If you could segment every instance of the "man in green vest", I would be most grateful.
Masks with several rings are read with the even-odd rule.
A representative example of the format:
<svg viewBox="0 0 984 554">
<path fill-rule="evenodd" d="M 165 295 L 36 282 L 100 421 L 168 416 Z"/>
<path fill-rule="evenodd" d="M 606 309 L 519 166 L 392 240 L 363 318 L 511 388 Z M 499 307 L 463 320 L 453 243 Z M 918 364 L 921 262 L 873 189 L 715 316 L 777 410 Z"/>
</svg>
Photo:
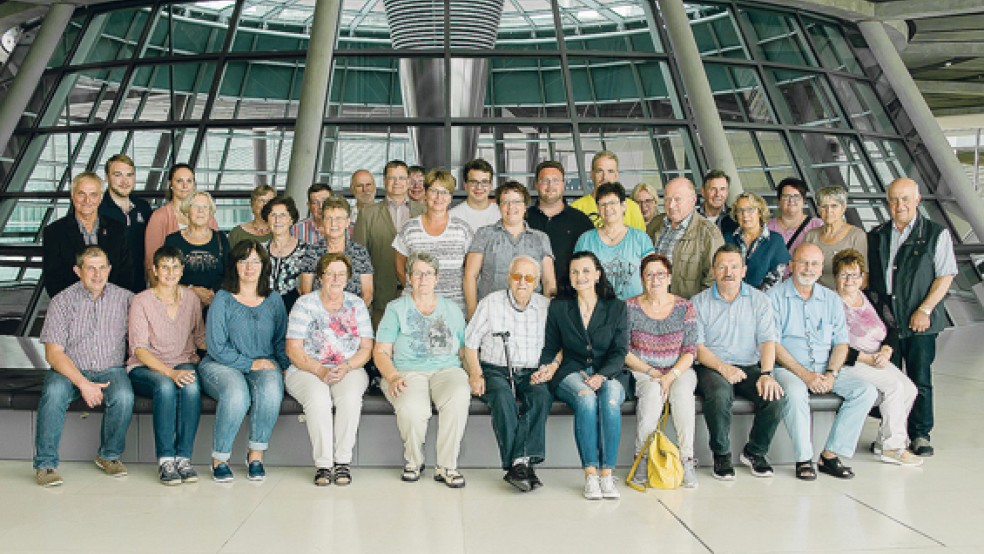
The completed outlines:
<svg viewBox="0 0 984 554">
<path fill-rule="evenodd" d="M 942 301 L 957 271 L 951 236 L 947 229 L 917 212 L 921 199 L 916 182 L 908 178 L 899 178 L 889 185 L 887 196 L 891 220 L 876 227 L 868 235 L 870 281 L 869 288 L 874 304 L 890 330 L 899 339 L 891 362 L 904 370 L 917 387 L 918 394 L 908 419 L 908 431 L 911 439 L 910 450 L 918 456 L 932 456 L 934 451 L 930 443 L 930 432 L 933 426 L 932 383 L 931 365 L 935 359 L 937 334 L 945 327 L 945 316 Z M 875 451 L 881 446 L 876 443 L 872 446 Z"/>
</svg>

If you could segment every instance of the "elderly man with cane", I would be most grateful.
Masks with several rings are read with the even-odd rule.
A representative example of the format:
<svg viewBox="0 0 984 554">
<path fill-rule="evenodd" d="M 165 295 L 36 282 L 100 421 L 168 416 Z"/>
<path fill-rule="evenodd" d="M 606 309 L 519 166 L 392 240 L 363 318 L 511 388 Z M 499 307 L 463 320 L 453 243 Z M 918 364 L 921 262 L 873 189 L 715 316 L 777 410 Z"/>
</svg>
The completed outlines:
<svg viewBox="0 0 984 554">
<path fill-rule="evenodd" d="M 536 380 L 537 365 L 544 343 L 548 301 L 543 295 L 535 292 L 540 280 L 540 265 L 530 256 L 518 256 L 512 260 L 507 274 L 508 288 L 491 293 L 480 301 L 466 331 L 465 340 L 466 365 L 473 395 L 480 397 L 490 408 L 503 468 L 506 472 L 504 480 L 524 493 L 543 485 L 534 472 L 533 465 L 543 462 L 545 455 L 545 426 L 553 398 L 545 380 Z"/>
</svg>

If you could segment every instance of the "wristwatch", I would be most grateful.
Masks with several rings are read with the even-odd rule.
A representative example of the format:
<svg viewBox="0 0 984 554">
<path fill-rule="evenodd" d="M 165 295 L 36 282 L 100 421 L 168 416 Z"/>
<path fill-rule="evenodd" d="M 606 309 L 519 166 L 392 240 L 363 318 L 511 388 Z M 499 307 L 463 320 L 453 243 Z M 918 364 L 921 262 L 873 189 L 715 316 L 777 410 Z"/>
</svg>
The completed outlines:
<svg viewBox="0 0 984 554">
<path fill-rule="evenodd" d="M 918 307 L 918 310 L 928 316 L 932 315 L 932 309 L 922 305 Z"/>
</svg>

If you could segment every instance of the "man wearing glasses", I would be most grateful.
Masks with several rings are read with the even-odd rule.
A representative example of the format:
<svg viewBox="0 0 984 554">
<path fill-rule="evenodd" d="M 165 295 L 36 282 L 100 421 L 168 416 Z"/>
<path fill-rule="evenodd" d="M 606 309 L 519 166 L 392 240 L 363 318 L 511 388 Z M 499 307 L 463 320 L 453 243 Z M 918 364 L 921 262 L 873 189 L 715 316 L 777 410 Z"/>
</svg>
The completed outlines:
<svg viewBox="0 0 984 554">
<path fill-rule="evenodd" d="M 618 157 L 614 152 L 603 150 L 595 154 L 592 159 L 590 176 L 593 183 L 592 193 L 581 197 L 572 203 L 571 206 L 585 213 L 591 220 L 595 226 L 599 228 L 604 224 L 598 208 L 596 195 L 600 184 L 619 182 Z M 626 201 L 626 208 L 624 216 L 625 225 L 645 231 L 646 224 L 639 205 L 629 197 Z"/>
<path fill-rule="evenodd" d="M 332 194 L 332 190 L 328 184 L 322 183 L 314 183 L 307 190 L 309 217 L 296 223 L 291 229 L 291 235 L 305 243 L 314 244 L 324 238 L 322 233 L 323 225 L 322 217 L 323 213 L 322 207 L 323 203 Z"/>
<path fill-rule="evenodd" d="M 360 210 L 352 236 L 353 240 L 362 245 L 368 250 L 374 268 L 393 268 L 395 264 L 395 254 L 391 245 L 399 228 L 412 217 L 416 217 L 424 212 L 424 205 L 410 200 L 408 196 L 408 166 L 404 161 L 394 160 L 386 164 L 384 170 L 384 184 L 386 195 L 384 199 L 371 206 Z M 388 303 L 400 295 L 400 284 L 394 271 L 376 271 L 373 275 L 373 298 L 371 314 L 374 328 L 378 326 Z"/>
<path fill-rule="evenodd" d="M 485 159 L 476 159 L 467 163 L 462 169 L 463 186 L 467 194 L 465 201 L 450 209 L 449 215 L 463 220 L 468 223 L 474 234 L 481 227 L 499 222 L 501 215 L 499 209 L 489 198 L 493 188 L 493 178 L 494 172 L 492 167 Z"/>
<path fill-rule="evenodd" d="M 569 283 L 569 265 L 575 243 L 583 233 L 594 228 L 589 217 L 580 211 L 568 206 L 564 200 L 565 178 L 563 165 L 555 161 L 545 161 L 538 164 L 535 171 L 536 187 L 538 195 L 536 204 L 529 207 L 526 216 L 529 227 L 546 233 L 549 239 L 554 257 L 554 265 L 558 288 L 561 284 Z"/>
<path fill-rule="evenodd" d="M 537 382 L 533 377 L 538 369 L 538 360 L 544 345 L 548 299 L 535 291 L 539 284 L 540 272 L 539 262 L 530 256 L 522 255 L 512 258 L 506 278 L 509 288 L 492 292 L 481 300 L 465 332 L 465 363 L 473 396 L 478 396 L 488 405 L 492 413 L 492 422 L 500 453 L 502 467 L 506 472 L 504 480 L 524 493 L 543 485 L 532 467 L 544 461 L 546 444 L 545 429 L 553 398 L 546 381 Z"/>
</svg>

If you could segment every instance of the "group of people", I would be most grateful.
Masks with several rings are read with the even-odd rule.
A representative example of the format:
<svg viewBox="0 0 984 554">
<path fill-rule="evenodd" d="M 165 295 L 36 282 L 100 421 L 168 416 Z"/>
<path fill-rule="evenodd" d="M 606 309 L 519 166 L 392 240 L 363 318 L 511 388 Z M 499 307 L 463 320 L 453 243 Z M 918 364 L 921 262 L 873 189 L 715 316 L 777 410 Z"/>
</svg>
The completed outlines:
<svg viewBox="0 0 984 554">
<path fill-rule="evenodd" d="M 217 402 L 210 474 L 219 483 L 234 479 L 229 453 L 248 411 L 247 478 L 265 478 L 264 458 L 285 390 L 304 407 L 318 485 L 348 485 L 363 397 L 376 370 L 381 391 L 393 406 L 404 449 L 403 481 L 416 482 L 424 472 L 424 442 L 433 404 L 438 414 L 435 479 L 455 489 L 466 485 L 457 463 L 472 395 L 489 405 L 505 481 L 524 492 L 543 486 L 534 468 L 546 459 L 546 421 L 555 398 L 571 406 L 588 499 L 619 498 L 614 476 L 624 400 L 637 397 L 636 453 L 643 447 L 668 401 L 682 457 L 684 487 L 698 486 L 694 445 L 697 395 L 702 399 L 716 479 L 735 479 L 729 427 L 736 395 L 753 402 L 754 423 L 738 458 L 758 478 L 774 475 L 766 456 L 779 422 L 784 420 L 794 448 L 796 478 L 814 480 L 818 471 L 844 479 L 855 475 L 842 459 L 853 457 L 866 416 L 878 404 L 882 422 L 872 450 L 884 462 L 915 467 L 933 453 L 929 435 L 933 425 L 931 364 L 945 319 L 941 303 L 957 268 L 948 231 L 918 212 L 918 185 L 903 177 L 887 187 L 890 220 L 866 233 L 846 222 L 847 191 L 829 186 L 817 194 L 820 219 L 805 215 L 806 184 L 790 178 L 778 184 L 780 215 L 773 219 L 763 198 L 743 192 L 728 209 L 730 178 L 718 170 L 704 176 L 700 209 L 695 184 L 676 177 L 664 186 L 664 212 L 659 214 L 655 189 L 638 186 L 630 199 L 618 179 L 618 157 L 603 150 L 590 162 L 594 191 L 567 205 L 564 166 L 549 160 L 536 166 L 536 203 L 524 185 L 508 180 L 492 190 L 493 167 L 482 159 L 466 163 L 461 175 L 467 198 L 450 208 L 457 181 L 451 173 L 390 161 L 383 170 L 385 198 L 377 202 L 372 172 L 359 170 L 350 179 L 355 206 L 322 184 L 308 190 L 309 218 L 300 221 L 295 201 L 261 185 L 251 195 L 252 218 L 227 236 L 216 228 L 214 201 L 196 188 L 192 169 L 180 163 L 169 171 L 168 202 L 155 211 L 131 194 L 135 180 L 133 160 L 119 154 L 106 162 L 107 191 L 95 173 L 82 173 L 71 182 L 73 211 L 44 230 L 44 284 L 52 298 L 41 337 L 50 366 L 38 412 L 35 478 L 44 487 L 59 484 L 57 447 L 66 410 L 75 398 L 105 409 L 96 464 L 112 476 L 127 474 L 121 458 L 135 394 L 151 398 L 160 481 L 168 486 L 198 480 L 190 456 L 198 426 L 202 391 Z M 826 443 L 815 459 L 811 440 L 810 395 L 826 393 L 843 398 Z"/>
</svg>

